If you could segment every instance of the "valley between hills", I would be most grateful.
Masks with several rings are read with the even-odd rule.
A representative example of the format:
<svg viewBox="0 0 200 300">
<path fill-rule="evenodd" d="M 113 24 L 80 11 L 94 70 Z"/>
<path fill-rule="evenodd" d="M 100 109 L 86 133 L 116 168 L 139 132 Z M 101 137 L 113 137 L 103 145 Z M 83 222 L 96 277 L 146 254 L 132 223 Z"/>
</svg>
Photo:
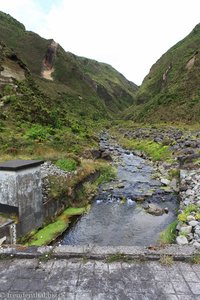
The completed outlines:
<svg viewBox="0 0 200 300">
<path fill-rule="evenodd" d="M 143 209 L 141 213 L 157 219 L 170 216 L 169 220 L 162 227 L 160 231 L 159 245 L 167 244 L 176 242 L 180 245 L 190 244 L 200 249 L 200 71 L 200 25 L 198 24 L 189 35 L 168 50 L 152 67 L 140 86 L 129 81 L 110 65 L 76 55 L 66 51 L 52 39 L 46 40 L 35 33 L 26 30 L 25 26 L 7 14 L 0 11 L 0 162 L 12 160 L 40 160 L 45 161 L 42 167 L 43 201 L 57 203 L 54 213 L 45 219 L 44 226 L 18 239 L 21 244 L 42 246 L 50 243 L 67 230 L 73 217 L 81 215 L 91 210 L 95 212 L 91 206 L 93 202 L 100 205 L 109 202 L 115 208 L 119 206 Z M 168 204 L 169 198 L 175 203 L 173 207 L 165 207 L 165 199 Z M 146 246 L 151 245 L 148 239 Z M 17 223 L 17 215 L 13 217 Z M 132 179 L 137 176 L 137 182 Z M 119 215 L 123 220 L 121 211 Z M 95 243 L 95 237 L 91 242 Z"/>
</svg>

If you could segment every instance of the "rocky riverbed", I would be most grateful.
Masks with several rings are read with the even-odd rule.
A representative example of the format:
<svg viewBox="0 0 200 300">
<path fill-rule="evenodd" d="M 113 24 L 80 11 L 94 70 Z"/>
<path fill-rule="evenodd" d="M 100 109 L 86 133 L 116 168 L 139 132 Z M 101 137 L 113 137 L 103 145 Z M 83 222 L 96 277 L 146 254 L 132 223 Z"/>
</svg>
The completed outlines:
<svg viewBox="0 0 200 300">
<path fill-rule="evenodd" d="M 125 137 L 133 139 L 135 138 L 146 139 L 150 139 L 158 143 L 160 143 L 164 145 L 169 145 L 174 153 L 175 155 L 180 156 L 191 155 L 199 153 L 200 145 L 200 131 L 195 130 L 191 132 L 191 131 L 187 130 L 183 130 L 176 128 L 172 127 L 162 128 L 161 129 L 155 128 L 151 128 L 147 127 L 149 128 L 139 128 L 132 130 L 121 129 L 120 132 L 124 134 Z"/>
<path fill-rule="evenodd" d="M 164 129 L 146 128 L 138 128 L 130 131 L 123 129 L 120 130 L 126 138 L 131 139 L 137 138 L 153 140 L 164 145 L 168 145 L 174 158 L 174 163 L 158 162 L 153 162 L 147 157 L 145 153 L 136 150 L 132 152 L 121 148 L 111 136 L 108 142 L 108 135 L 104 134 L 100 142 L 100 149 L 95 149 L 90 152 L 94 159 L 103 158 L 114 163 L 117 167 L 118 173 L 116 181 L 106 184 L 101 188 L 98 196 L 95 200 L 92 211 L 96 217 L 91 223 L 94 229 L 97 223 L 101 224 L 103 221 L 106 225 L 105 232 L 110 225 L 107 220 L 114 216 L 109 215 L 109 211 L 114 210 L 118 219 L 123 218 L 117 208 L 119 206 L 128 208 L 133 210 L 129 216 L 128 210 L 125 212 L 130 219 L 137 212 L 138 218 L 138 222 L 136 217 L 134 223 L 126 226 L 126 236 L 129 231 L 132 231 L 132 227 L 137 226 L 142 213 L 142 219 L 159 216 L 163 218 L 171 214 L 170 209 L 175 211 L 175 207 L 170 207 L 168 201 L 173 193 L 177 193 L 180 202 L 180 206 L 178 212 L 177 238 L 176 240 L 179 245 L 191 244 L 200 249 L 200 169 L 198 159 L 200 155 L 200 132 L 196 131 L 191 132 L 173 128 Z M 74 175 L 61 170 L 49 162 L 45 162 L 42 167 L 43 189 L 43 197 L 45 202 L 49 189 L 48 175 L 59 176 L 67 178 Z M 123 239 L 117 228 L 119 239 L 113 243 L 119 244 Z M 88 216 L 83 216 L 84 222 L 89 223 Z M 65 242 L 73 243 L 74 239 L 71 234 L 70 241 Z M 176 212 L 171 219 L 175 219 Z M 138 203 L 140 203 L 140 208 L 138 211 Z M 102 221 L 98 220 L 99 214 Z M 141 234 L 141 239 L 146 237 Z M 115 231 L 115 225 L 111 230 Z M 112 207 L 109 210 L 109 203 Z M 148 242 L 153 241 L 151 238 Z M 103 244 L 109 243 L 104 241 Z M 106 213 L 103 212 L 106 208 Z"/>
<path fill-rule="evenodd" d="M 100 143 L 100 152 L 110 156 L 112 163 L 117 169 L 117 176 L 115 180 L 101 186 L 98 194 L 94 200 L 90 212 L 80 218 L 64 236 L 60 244 L 67 245 L 82 245 L 91 244 L 104 246 L 107 245 L 117 246 L 128 245 L 145 245 L 147 246 L 158 243 L 160 232 L 176 218 L 176 212 L 178 208 L 177 199 L 172 188 L 166 189 L 166 184 L 161 182 L 161 180 L 156 178 L 156 170 L 151 162 L 133 154 L 133 153 L 124 149 L 117 144 L 116 140 L 106 134 L 102 135 Z"/>
<path fill-rule="evenodd" d="M 168 163 L 158 162 L 153 165 L 157 167 L 158 175 L 162 183 L 166 184 L 166 188 L 171 188 L 179 194 L 180 205 L 178 217 L 179 222 L 177 226 L 177 237 L 176 242 L 180 245 L 191 244 L 200 249 L 200 131 L 181 130 L 173 127 L 171 128 L 164 128 L 160 129 L 154 128 L 139 128 L 132 130 L 128 130 L 122 129 L 120 130 L 127 139 L 150 139 L 163 145 L 168 145 L 174 159 L 174 163 Z M 134 152 L 140 156 L 145 157 L 144 153 L 140 151 L 136 151 Z M 179 174 L 179 176 L 172 177 L 171 175 L 177 169 L 176 175 Z"/>
</svg>

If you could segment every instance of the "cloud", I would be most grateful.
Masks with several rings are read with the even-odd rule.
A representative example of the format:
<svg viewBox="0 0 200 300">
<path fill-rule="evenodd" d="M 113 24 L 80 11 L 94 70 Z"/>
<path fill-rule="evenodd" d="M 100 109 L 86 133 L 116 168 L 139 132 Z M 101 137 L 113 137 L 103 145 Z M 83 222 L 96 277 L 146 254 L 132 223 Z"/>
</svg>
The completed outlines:
<svg viewBox="0 0 200 300">
<path fill-rule="evenodd" d="M 33 0 L 19 0 L 15 1 L 11 0 L 7 0 L 5 1 L 0 1 L 0 10 L 6 13 L 8 13 L 13 17 L 24 24 L 27 30 L 32 30 L 32 31 L 36 30 L 44 25 L 46 16 L 44 12 L 42 12 L 40 6 L 38 2 Z"/>
<path fill-rule="evenodd" d="M 112 64 L 116 68 L 131 80 L 140 83 L 149 70 L 152 64 L 167 50 L 191 31 L 198 21 L 199 16 L 197 8 L 200 7 L 199 0 L 170 0 L 166 1 L 156 0 L 142 0 L 138 1 L 128 0 L 83 0 L 62 0 L 60 5 L 52 7 L 46 19 L 46 24 L 40 32 L 43 36 L 53 37 L 67 50 L 79 55 L 92 58 Z"/>
<path fill-rule="evenodd" d="M 45 38 L 52 38 L 62 46 L 66 50 L 81 56 L 84 56 L 108 63 L 125 75 L 128 79 L 140 84 L 152 65 L 160 56 L 172 46 L 187 35 L 199 21 L 200 0 L 150 0 L 83 0 L 62 0 L 50 1 L 47 10 L 47 4 L 43 7 L 45 0 L 19 0 L 15 1 L 11 0 L 6 0 L 5 3 L 0 3 L 0 9 L 8 12 L 20 21 L 24 23 L 27 29 L 35 31 Z"/>
</svg>

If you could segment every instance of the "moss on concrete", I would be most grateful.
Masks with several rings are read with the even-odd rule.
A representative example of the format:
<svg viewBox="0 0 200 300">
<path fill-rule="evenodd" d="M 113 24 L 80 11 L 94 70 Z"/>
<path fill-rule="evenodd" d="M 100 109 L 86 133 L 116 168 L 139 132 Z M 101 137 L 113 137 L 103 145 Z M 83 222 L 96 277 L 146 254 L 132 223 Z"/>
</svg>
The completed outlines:
<svg viewBox="0 0 200 300">
<path fill-rule="evenodd" d="M 70 218 L 73 216 L 77 216 L 82 214 L 87 211 L 87 207 L 83 207 L 79 208 L 72 207 L 67 209 L 59 216 L 58 216 L 54 222 L 37 231 L 31 238 L 29 242 L 26 243 L 26 245 L 31 246 L 42 246 L 47 245 L 64 232 L 69 226 L 70 222 Z"/>
</svg>

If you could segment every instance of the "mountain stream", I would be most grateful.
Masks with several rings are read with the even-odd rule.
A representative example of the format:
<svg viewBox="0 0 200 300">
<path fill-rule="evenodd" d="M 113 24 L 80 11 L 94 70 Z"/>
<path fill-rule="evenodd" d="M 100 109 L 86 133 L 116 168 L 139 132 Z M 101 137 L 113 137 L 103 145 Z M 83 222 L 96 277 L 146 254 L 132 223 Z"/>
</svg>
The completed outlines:
<svg viewBox="0 0 200 300">
<path fill-rule="evenodd" d="M 98 194 L 93 201 L 89 213 L 82 215 L 64 234 L 60 243 L 62 245 L 84 245 L 91 244 L 103 246 L 148 246 L 158 244 L 160 232 L 164 230 L 168 225 L 176 219 L 176 211 L 178 207 L 177 196 L 171 192 L 166 192 L 159 180 L 155 180 L 155 171 L 151 163 L 139 157 L 119 146 L 114 139 L 110 138 L 105 132 L 101 138 L 100 145 L 101 149 L 108 151 L 111 155 L 113 160 L 113 164 L 117 169 L 117 175 L 115 180 L 100 186 Z M 154 205 L 158 205 L 164 213 L 161 215 L 154 215 L 147 212 L 147 208 L 150 203 Z M 164 208 L 167 208 L 168 213 L 164 212 Z"/>
</svg>

